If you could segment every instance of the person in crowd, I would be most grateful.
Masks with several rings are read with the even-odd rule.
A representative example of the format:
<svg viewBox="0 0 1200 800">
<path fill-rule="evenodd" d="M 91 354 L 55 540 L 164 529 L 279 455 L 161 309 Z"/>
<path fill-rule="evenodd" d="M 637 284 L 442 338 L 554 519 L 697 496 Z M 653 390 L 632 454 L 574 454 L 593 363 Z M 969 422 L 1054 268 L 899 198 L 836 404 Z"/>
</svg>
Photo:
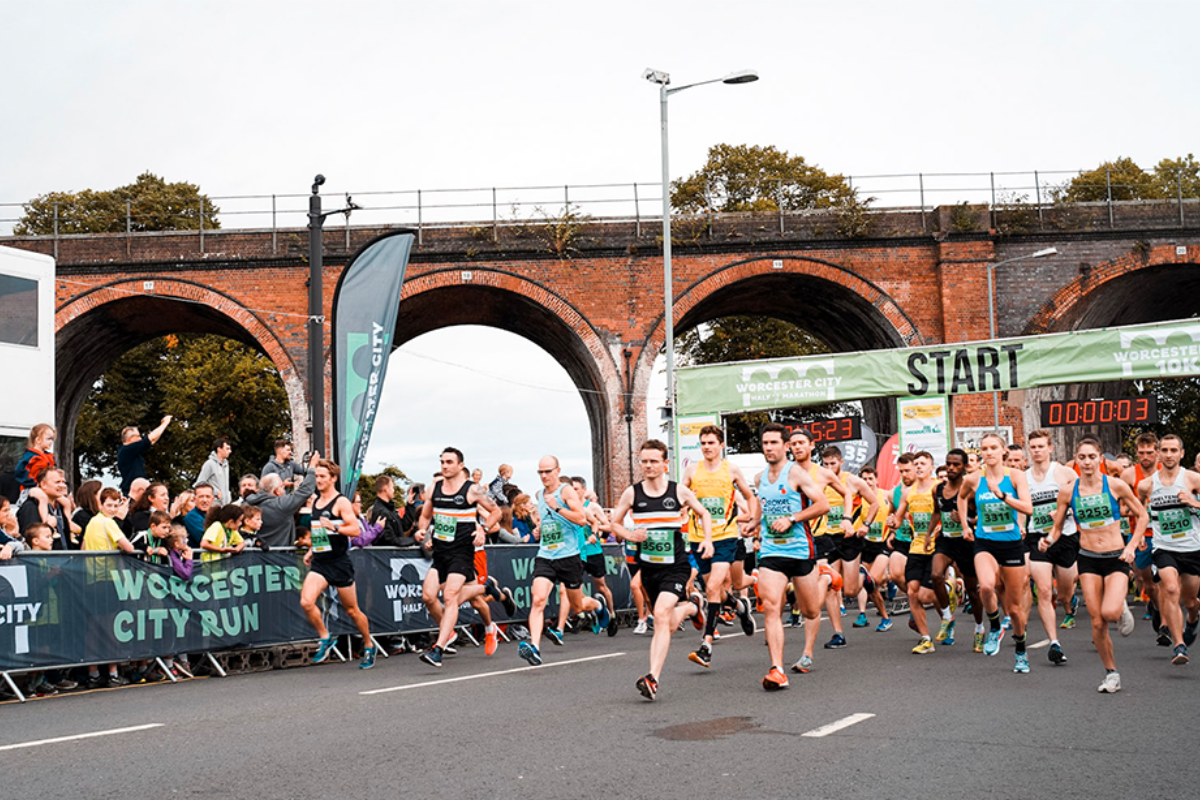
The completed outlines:
<svg viewBox="0 0 1200 800">
<path fill-rule="evenodd" d="M 149 528 L 151 514 L 156 511 L 166 514 L 170 511 L 169 498 L 169 490 L 166 484 L 159 482 L 151 484 L 131 506 L 129 529 L 132 533 L 131 541 L 136 542 L 137 537 Z"/>
<path fill-rule="evenodd" d="M 512 500 L 513 516 L 513 529 L 520 539 L 520 543 L 532 543 L 536 542 L 535 532 L 539 524 L 538 514 L 533 500 L 528 494 L 519 494 Z"/>
<path fill-rule="evenodd" d="M 414 483 L 409 488 L 406 495 L 406 501 L 403 513 L 401 517 L 401 530 L 404 536 L 412 537 L 424 503 L 425 483 Z"/>
<path fill-rule="evenodd" d="M 0 561 L 8 561 L 17 553 L 24 551 L 26 547 L 25 543 L 19 537 L 16 518 L 11 512 L 11 502 L 7 496 L 0 496 Z"/>
<path fill-rule="evenodd" d="M 352 538 L 350 543 L 351 547 L 364 548 L 376 543 L 384 528 L 382 523 L 369 522 L 363 513 L 361 495 L 355 491 L 352 503 L 352 510 L 360 528 L 360 534 Z"/>
<path fill-rule="evenodd" d="M 193 554 L 187 543 L 187 529 L 182 525 L 172 521 L 166 542 L 167 554 L 174 573 L 179 577 L 185 580 L 190 580 L 192 576 L 194 567 Z M 185 668 L 187 659 L 183 659 Z"/>
<path fill-rule="evenodd" d="M 367 516 L 373 523 L 381 527 L 381 531 L 375 544 L 379 546 L 408 547 L 415 545 L 415 538 L 405 535 L 402 516 L 393 503 L 396 489 L 394 480 L 389 475 L 381 475 L 376 478 L 374 486 L 376 498 Z M 405 514 L 409 510 L 406 505 Z"/>
<path fill-rule="evenodd" d="M 217 560 L 225 556 L 240 553 L 245 547 L 245 542 L 239 532 L 243 517 L 243 508 L 231 503 L 223 506 L 213 508 L 209 515 L 210 521 L 201 541 L 201 561 L 206 562 Z"/>
<path fill-rule="evenodd" d="M 92 517 L 99 513 L 99 494 L 104 485 L 98 480 L 93 479 L 82 482 L 74 494 L 75 511 L 72 516 L 72 521 L 81 531 L 85 530 Z"/>
<path fill-rule="evenodd" d="M 128 426 L 122 432 L 120 446 L 117 453 L 117 466 L 121 479 L 120 489 L 123 494 L 129 494 L 131 484 L 135 478 L 146 478 L 145 461 L 145 454 L 161 437 L 173 419 L 172 415 L 166 415 L 158 426 L 143 438 L 137 426 Z"/>
<path fill-rule="evenodd" d="M 493 534 L 489 534 L 489 543 L 494 544 L 517 544 L 521 543 L 520 536 L 515 533 L 513 526 L 513 508 L 507 504 L 501 507 L 501 516 L 498 526 L 498 530 Z"/>
<path fill-rule="evenodd" d="M 259 491 L 259 478 L 249 473 L 242 476 L 239 481 L 238 491 L 237 496 L 233 502 L 239 505 L 245 505 L 246 498 Z"/>
<path fill-rule="evenodd" d="M 229 459 L 232 449 L 229 439 L 225 437 L 218 437 L 213 444 L 213 450 L 202 466 L 196 481 L 197 486 L 203 483 L 207 483 L 213 487 L 216 502 L 221 505 L 230 504 L 234 501 L 230 490 Z"/>
<path fill-rule="evenodd" d="M 189 545 L 195 549 L 199 548 L 207 527 L 211 522 L 208 518 L 209 513 L 213 509 L 215 501 L 215 491 L 211 485 L 204 483 L 194 486 L 194 496 L 195 506 L 184 516 L 183 523 L 188 530 L 189 540 Z"/>
<path fill-rule="evenodd" d="M 187 514 L 191 512 L 195 507 L 195 499 L 194 492 L 188 490 L 184 490 L 178 494 L 172 502 L 169 513 L 173 523 L 177 523 L 183 525 Z"/>
<path fill-rule="evenodd" d="M 167 563 L 169 556 L 169 546 L 168 541 L 172 526 L 171 518 L 165 511 L 153 510 L 147 516 L 145 529 L 136 534 L 132 542 L 135 547 L 145 552 L 148 562 L 163 564 Z"/>
<path fill-rule="evenodd" d="M 307 469 L 301 482 L 294 492 L 288 493 L 282 477 L 279 473 L 266 474 L 261 480 L 259 492 L 246 498 L 246 505 L 259 507 L 262 511 L 263 523 L 258 535 L 259 540 L 268 548 L 292 546 L 297 541 L 296 515 L 310 500 L 315 490 L 315 468 L 319 460 L 319 454 L 313 453 L 310 458 Z"/>
<path fill-rule="evenodd" d="M 240 534 L 247 545 L 261 548 L 262 544 L 259 534 L 263 523 L 262 510 L 259 506 L 239 505 L 243 512 Z"/>
<path fill-rule="evenodd" d="M 119 550 L 126 553 L 132 553 L 134 548 L 122 531 L 118 521 L 128 514 L 128 501 L 116 488 L 106 487 L 100 493 L 100 513 L 93 517 L 84 533 L 82 549 L 86 551 L 108 551 Z M 117 663 L 107 664 L 107 686 L 118 686 L 128 685 L 129 681 L 119 674 Z M 100 665 L 93 665 L 88 668 L 88 680 L 86 686 L 90 689 L 98 688 L 105 684 L 100 675 Z"/>
<path fill-rule="evenodd" d="M 299 464 L 293 461 L 293 446 L 289 440 L 280 438 L 276 440 L 273 447 L 274 455 L 263 467 L 260 474 L 260 480 L 270 474 L 276 474 L 280 476 L 286 491 L 290 491 L 295 488 L 297 479 L 301 479 L 312 470 L 307 470 L 303 464 Z"/>
<path fill-rule="evenodd" d="M 498 474 L 488 485 L 488 496 L 499 506 L 503 507 L 509 505 L 509 501 L 504 492 L 504 488 L 513 475 L 513 467 L 507 464 L 501 464 L 498 468 Z"/>
<path fill-rule="evenodd" d="M 50 467 L 42 470 L 38 477 L 37 484 L 30 492 L 25 503 L 18 509 L 17 516 L 20 531 L 24 534 L 28 527 L 38 523 L 47 525 L 51 530 L 55 550 L 77 549 L 77 545 L 73 545 L 72 538 L 77 536 L 81 531 L 73 529 L 72 514 L 74 509 L 70 499 L 64 473 L 59 469 Z"/>
<path fill-rule="evenodd" d="M 56 435 L 54 427 L 45 423 L 34 425 L 28 436 L 26 449 L 14 468 L 15 477 L 20 487 L 20 495 L 17 502 L 21 506 L 28 493 L 37 485 L 37 479 L 41 472 L 55 467 L 55 459 L 51 451 Z"/>
</svg>

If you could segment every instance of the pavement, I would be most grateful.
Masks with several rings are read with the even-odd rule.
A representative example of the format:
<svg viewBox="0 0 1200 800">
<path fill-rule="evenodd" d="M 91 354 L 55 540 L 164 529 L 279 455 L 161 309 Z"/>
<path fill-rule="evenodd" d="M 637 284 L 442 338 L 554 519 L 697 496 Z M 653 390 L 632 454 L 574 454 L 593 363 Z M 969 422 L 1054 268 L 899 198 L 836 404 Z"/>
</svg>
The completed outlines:
<svg viewBox="0 0 1200 800">
<path fill-rule="evenodd" d="M 922 657 L 909 654 L 917 639 L 901 618 L 891 632 L 849 628 L 854 614 L 843 617 L 850 646 L 833 652 L 817 648 L 814 672 L 790 674 L 791 690 L 766 694 L 760 681 L 769 665 L 761 631 L 750 638 L 728 632 L 716 647 L 710 671 L 686 660 L 699 638 L 691 627 L 674 637 L 657 702 L 644 701 L 633 685 L 646 668 L 650 639 L 623 627 L 618 636 L 569 635 L 563 648 L 543 643 L 544 667 L 529 669 L 509 642 L 491 657 L 467 647 L 437 671 L 410 654 L 379 660 L 377 668 L 362 672 L 354 662 L 65 695 L 0 706 L 0 796 L 29 800 L 86 794 L 89 798 L 395 796 L 449 798 L 744 797 L 868 798 L 989 797 L 1117 798 L 1140 793 L 1186 797 L 1195 782 L 1188 754 L 1200 707 L 1200 663 L 1174 667 L 1141 618 L 1131 638 L 1114 637 L 1124 690 L 1112 696 L 1096 692 L 1104 673 L 1092 646 L 1087 615 L 1081 612 L 1077 629 L 1059 632 L 1069 663 L 1054 668 L 1043 646 L 1031 650 L 1032 673 L 1014 675 L 1011 637 L 996 658 L 971 653 L 969 617 L 959 617 L 958 643 Z M 789 666 L 801 655 L 802 630 L 788 628 L 785 655 Z M 1031 645 L 1046 637 L 1036 621 L 1031 627 Z M 826 620 L 820 641 L 830 638 Z"/>
</svg>

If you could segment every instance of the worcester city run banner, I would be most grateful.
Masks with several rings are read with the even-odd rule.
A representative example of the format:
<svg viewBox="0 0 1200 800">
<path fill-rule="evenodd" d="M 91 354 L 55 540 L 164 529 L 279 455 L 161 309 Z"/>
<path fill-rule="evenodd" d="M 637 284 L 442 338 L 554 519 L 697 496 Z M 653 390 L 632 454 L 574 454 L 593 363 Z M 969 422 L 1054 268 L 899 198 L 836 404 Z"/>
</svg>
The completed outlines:
<svg viewBox="0 0 1200 800">
<path fill-rule="evenodd" d="M 678 369 L 676 373 L 677 414 L 727 413 L 896 396 L 924 397 L 994 392 L 1072 383 L 1151 379 L 1200 375 L 1200 319 L 1076 331 L 1036 336 L 894 349 L 727 363 Z"/>
<path fill-rule="evenodd" d="M 405 272 L 415 237 L 412 231 L 397 230 L 373 239 L 360 250 L 341 275 L 333 298 L 333 457 L 342 470 L 342 493 L 352 497 L 363 465 L 378 409 L 392 345 Z"/>
</svg>

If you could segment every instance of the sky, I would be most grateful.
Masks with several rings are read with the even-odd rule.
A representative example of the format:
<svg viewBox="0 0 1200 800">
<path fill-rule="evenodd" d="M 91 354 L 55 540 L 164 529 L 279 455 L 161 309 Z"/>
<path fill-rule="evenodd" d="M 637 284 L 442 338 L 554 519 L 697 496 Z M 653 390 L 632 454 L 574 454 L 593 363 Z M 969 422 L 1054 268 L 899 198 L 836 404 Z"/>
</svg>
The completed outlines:
<svg viewBox="0 0 1200 800">
<path fill-rule="evenodd" d="M 353 221 L 413 222 L 409 211 L 377 209 L 407 198 L 370 192 L 655 182 L 660 179 L 658 95 L 641 76 L 646 67 L 668 71 L 675 86 L 754 68 L 761 80 L 747 85 L 699 87 L 671 99 L 671 173 L 676 178 L 700 168 L 710 145 L 725 142 L 775 146 L 854 180 L 878 204 L 913 202 L 913 178 L 894 180 L 866 176 L 971 173 L 970 177 L 927 178 L 928 204 L 982 197 L 988 172 L 1026 172 L 998 178 L 1002 185 L 1028 186 L 1032 171 L 1073 171 L 1126 155 L 1148 169 L 1163 158 L 1195 152 L 1200 119 L 1189 33 L 1200 27 L 1200 4 L 1193 2 L 686 2 L 337 2 L 0 2 L 6 36 L 0 59 L 6 121 L 0 144 L 0 220 L 19 216 L 19 203 L 49 191 L 111 188 L 131 182 L 143 171 L 199 184 L 227 213 L 223 226 L 265 225 L 263 212 L 272 196 L 306 192 L 317 171 L 327 176 L 326 195 L 349 193 L 368 208 Z M 536 486 L 534 463 L 548 450 L 590 478 L 588 422 L 566 373 L 545 353 L 515 336 L 470 327 L 437 331 L 406 344 L 391 371 L 382 406 L 388 420 L 374 438 L 367 463 L 395 463 L 415 476 L 433 472 L 440 448 L 453 442 L 490 475 L 501 461 L 513 463 L 522 486 Z M 532 203 L 561 195 L 522 189 L 505 195 Z M 477 219 L 491 217 L 488 209 L 442 212 Z M 401 385 L 415 370 L 422 376 L 419 392 Z M 280 224 L 303 225 L 302 216 L 284 213 Z M 300 201 L 284 199 L 280 209 L 301 208 Z"/>
</svg>

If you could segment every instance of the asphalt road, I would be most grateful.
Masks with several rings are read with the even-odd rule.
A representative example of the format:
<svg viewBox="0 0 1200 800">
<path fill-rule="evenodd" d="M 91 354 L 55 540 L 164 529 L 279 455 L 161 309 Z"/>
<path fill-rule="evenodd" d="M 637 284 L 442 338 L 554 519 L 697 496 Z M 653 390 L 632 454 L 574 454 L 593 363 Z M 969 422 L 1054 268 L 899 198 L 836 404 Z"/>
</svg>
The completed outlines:
<svg viewBox="0 0 1200 800">
<path fill-rule="evenodd" d="M 650 637 L 574 635 L 563 648 L 544 647 L 545 667 L 527 670 L 510 643 L 491 658 L 469 647 L 438 671 L 406 655 L 383 660 L 370 672 L 341 664 L 76 694 L 0 706 L 0 798 L 195 796 L 274 798 L 372 795 L 469 798 L 544 797 L 626 797 L 675 798 L 803 796 L 813 798 L 999 797 L 1110 798 L 1149 794 L 1185 797 L 1196 789 L 1190 751 L 1200 707 L 1200 663 L 1174 668 L 1141 619 L 1132 637 L 1115 642 L 1124 690 L 1113 696 L 1096 692 L 1104 673 L 1091 645 L 1086 614 L 1077 629 L 1061 632 L 1069 663 L 1050 666 L 1043 647 L 1032 651 L 1032 674 L 1013 675 L 1011 638 L 993 658 L 970 652 L 968 623 L 957 644 L 923 657 L 908 654 L 916 639 L 901 622 L 889 633 L 848 629 L 849 648 L 818 652 L 813 673 L 791 676 L 790 691 L 767 694 L 759 683 L 768 665 L 761 632 L 752 637 L 728 636 L 717 647 L 711 671 L 685 659 L 697 639 L 692 629 L 676 635 L 656 703 L 645 702 L 633 685 L 646 670 Z M 15 749 L 10 745 L 146 725 L 157 727 Z M 856 714 L 875 715 L 823 737 L 803 735 Z M 799 657 L 802 631 L 788 629 L 787 658 Z M 1044 638 L 1035 622 L 1030 642 Z"/>
</svg>

